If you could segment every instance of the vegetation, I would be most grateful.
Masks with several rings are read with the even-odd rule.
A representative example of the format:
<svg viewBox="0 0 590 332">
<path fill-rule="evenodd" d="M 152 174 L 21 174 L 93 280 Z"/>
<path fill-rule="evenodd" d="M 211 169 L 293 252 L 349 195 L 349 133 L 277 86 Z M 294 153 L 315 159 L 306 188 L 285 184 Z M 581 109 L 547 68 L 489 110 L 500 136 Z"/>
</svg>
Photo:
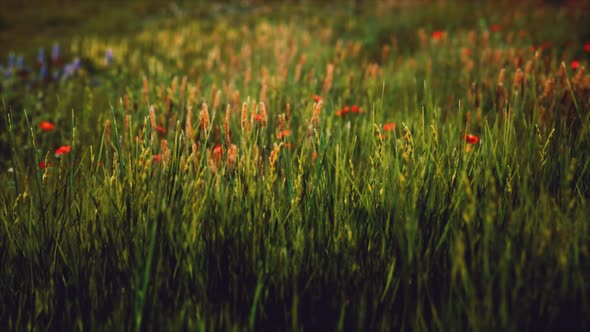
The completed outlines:
<svg viewBox="0 0 590 332">
<path fill-rule="evenodd" d="M 589 10 L 529 2 L 525 8 L 506 3 L 400 4 L 386 0 L 359 4 L 214 4 L 154 6 L 162 11 L 115 35 L 90 25 L 66 43 L 25 46 L 23 54 L 3 53 L 1 73 L 0 181 L 0 325 L 10 330 L 512 330 L 552 330 L 563 326 L 590 329 L 589 308 L 590 77 L 585 71 L 590 55 Z M 129 13 L 133 5 L 110 11 Z"/>
</svg>

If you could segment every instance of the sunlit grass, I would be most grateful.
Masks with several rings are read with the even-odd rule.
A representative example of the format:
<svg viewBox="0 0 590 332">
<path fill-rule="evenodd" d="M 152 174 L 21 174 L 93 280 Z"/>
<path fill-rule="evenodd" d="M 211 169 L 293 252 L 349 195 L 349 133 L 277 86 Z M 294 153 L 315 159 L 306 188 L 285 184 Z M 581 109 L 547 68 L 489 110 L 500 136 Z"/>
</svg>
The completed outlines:
<svg viewBox="0 0 590 332">
<path fill-rule="evenodd" d="M 543 11 L 505 13 L 501 8 L 475 21 L 450 6 L 439 5 L 423 10 L 407 7 L 397 23 L 367 7 L 356 17 L 318 15 L 331 8 L 319 5 L 317 17 L 297 6 L 298 20 L 269 16 L 262 5 L 246 16 L 222 12 L 235 20 L 195 20 L 182 16 L 148 22 L 138 34 L 121 37 L 82 36 L 63 49 L 59 61 L 47 56 L 50 72 L 58 71 L 57 77 L 40 81 L 37 66 L 28 58 L 27 76 L 14 65 L 2 80 L 3 105 L 0 141 L 3 154 L 0 197 L 1 319 L 11 329 L 224 329 L 495 330 L 552 329 L 567 323 L 587 329 L 588 229 L 590 78 L 585 72 L 589 57 L 582 41 L 565 45 L 565 40 L 582 38 L 564 22 L 581 18 L 565 11 L 559 17 L 565 25 L 538 27 Z M 78 57 L 82 63 L 71 77 L 64 77 L 63 67 Z M 545 36 L 564 41 L 563 45 L 542 45 Z M 424 26 L 425 18 L 438 26 Z"/>
</svg>

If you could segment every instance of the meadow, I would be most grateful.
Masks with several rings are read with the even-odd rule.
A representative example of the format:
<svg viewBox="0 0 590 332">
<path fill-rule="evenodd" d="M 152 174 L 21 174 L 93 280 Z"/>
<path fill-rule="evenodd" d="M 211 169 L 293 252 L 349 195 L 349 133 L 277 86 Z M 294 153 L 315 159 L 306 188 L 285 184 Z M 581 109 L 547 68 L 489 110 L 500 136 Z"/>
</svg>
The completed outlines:
<svg viewBox="0 0 590 332">
<path fill-rule="evenodd" d="M 77 31 L 74 26 L 86 20 L 75 9 L 47 11 L 36 36 L 31 27 L 19 29 L 18 15 L 0 20 L 4 35 L 0 56 L 0 330 L 64 330 L 206 331 L 211 330 L 341 330 L 500 331 L 590 329 L 590 135 L 590 75 L 585 72 L 590 58 L 590 8 L 575 4 L 551 4 L 540 1 L 421 2 L 381 1 L 331 3 L 289 2 L 184 3 L 142 6 L 136 0 L 120 9 L 87 9 L 84 15 L 102 12 Z M 42 30 L 66 17 L 74 22 L 58 40 Z"/>
</svg>

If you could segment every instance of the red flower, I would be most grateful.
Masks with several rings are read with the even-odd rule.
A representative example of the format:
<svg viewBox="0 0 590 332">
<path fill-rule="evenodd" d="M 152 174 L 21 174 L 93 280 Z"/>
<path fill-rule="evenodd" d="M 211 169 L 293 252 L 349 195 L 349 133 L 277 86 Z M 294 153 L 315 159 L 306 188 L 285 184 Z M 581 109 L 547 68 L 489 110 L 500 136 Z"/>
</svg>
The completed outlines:
<svg viewBox="0 0 590 332">
<path fill-rule="evenodd" d="M 316 103 L 322 100 L 322 97 L 321 96 L 312 94 L 311 96 L 315 103 L 316 101 Z"/>
<path fill-rule="evenodd" d="M 443 38 L 443 31 L 439 30 L 436 30 L 432 32 L 432 38 L 435 40 L 439 40 Z"/>
<path fill-rule="evenodd" d="M 159 125 L 157 125 L 156 129 L 158 133 L 161 133 L 159 134 L 164 135 L 165 133 L 165 128 L 164 130 L 163 126 Z"/>
<path fill-rule="evenodd" d="M 43 161 L 42 161 L 40 162 L 39 163 L 39 167 L 42 169 L 44 169 L 51 166 L 50 163 L 47 163 Z"/>
<path fill-rule="evenodd" d="M 162 158 L 161 154 L 156 154 L 152 156 L 152 161 L 153 163 L 157 163 L 161 162 Z"/>
<path fill-rule="evenodd" d="M 336 117 L 337 116 L 341 116 L 345 114 L 344 110 L 342 109 L 341 109 L 335 112 Z"/>
<path fill-rule="evenodd" d="M 395 126 L 396 126 L 394 122 L 390 122 L 392 123 L 387 123 L 383 125 L 383 130 L 386 131 L 393 131 L 395 130 Z"/>
<path fill-rule="evenodd" d="M 282 131 L 281 130 L 278 134 L 277 132 L 277 139 L 280 139 L 290 136 L 291 132 L 290 129 L 286 129 Z"/>
<path fill-rule="evenodd" d="M 470 134 L 466 134 L 464 138 L 467 143 L 470 144 L 474 145 L 478 143 L 479 139 L 478 136 Z"/>
<path fill-rule="evenodd" d="M 575 60 L 571 62 L 571 66 L 572 70 L 575 70 L 579 68 L 580 66 L 580 62 L 577 60 Z"/>
<path fill-rule="evenodd" d="M 544 50 L 549 48 L 551 47 L 551 43 L 549 42 L 545 42 L 541 43 L 539 47 Z"/>
<path fill-rule="evenodd" d="M 358 113 L 362 112 L 360 108 L 356 105 L 353 105 L 350 110 L 354 113 Z"/>
<path fill-rule="evenodd" d="M 52 131 L 55 127 L 53 123 L 46 121 L 42 121 L 40 125 L 40 129 L 43 131 Z"/>
<path fill-rule="evenodd" d="M 586 42 L 583 46 L 583 50 L 586 52 L 590 52 L 590 41 L 588 42 Z"/>
<path fill-rule="evenodd" d="M 490 29 L 494 32 L 499 32 L 501 30 L 501 26 L 498 24 L 494 24 L 490 26 Z"/>
<path fill-rule="evenodd" d="M 65 146 L 60 146 L 55 152 L 56 155 L 61 155 L 65 153 L 69 153 L 71 151 L 71 147 L 68 145 L 63 145 Z"/>
</svg>

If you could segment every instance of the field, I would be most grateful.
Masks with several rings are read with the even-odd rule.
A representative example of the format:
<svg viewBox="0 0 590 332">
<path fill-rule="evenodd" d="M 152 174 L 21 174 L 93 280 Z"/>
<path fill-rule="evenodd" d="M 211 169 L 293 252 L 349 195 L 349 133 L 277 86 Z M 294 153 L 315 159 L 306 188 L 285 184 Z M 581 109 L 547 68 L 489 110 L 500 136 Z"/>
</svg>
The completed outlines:
<svg viewBox="0 0 590 332">
<path fill-rule="evenodd" d="M 0 330 L 116 330 L 155 331 L 263 330 L 458 331 L 589 330 L 590 324 L 590 76 L 585 70 L 590 59 L 590 8 L 578 1 L 461 1 L 231 2 L 223 4 L 134 0 L 122 5 L 60 1 L 3 4 L 0 23 Z"/>
</svg>

